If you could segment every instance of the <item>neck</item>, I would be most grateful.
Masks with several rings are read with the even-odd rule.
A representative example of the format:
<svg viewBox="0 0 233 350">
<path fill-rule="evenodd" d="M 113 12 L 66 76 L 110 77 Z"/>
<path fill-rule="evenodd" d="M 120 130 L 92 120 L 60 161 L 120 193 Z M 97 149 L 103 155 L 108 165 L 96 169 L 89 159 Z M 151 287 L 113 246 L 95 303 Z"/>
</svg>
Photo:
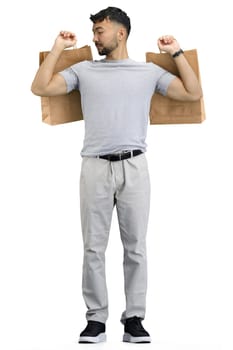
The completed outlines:
<svg viewBox="0 0 233 350">
<path fill-rule="evenodd" d="M 125 47 L 120 49 L 118 48 L 117 50 L 113 50 L 111 53 L 106 56 L 106 60 L 120 60 L 127 59 L 129 58 L 127 50 L 127 48 Z"/>
</svg>

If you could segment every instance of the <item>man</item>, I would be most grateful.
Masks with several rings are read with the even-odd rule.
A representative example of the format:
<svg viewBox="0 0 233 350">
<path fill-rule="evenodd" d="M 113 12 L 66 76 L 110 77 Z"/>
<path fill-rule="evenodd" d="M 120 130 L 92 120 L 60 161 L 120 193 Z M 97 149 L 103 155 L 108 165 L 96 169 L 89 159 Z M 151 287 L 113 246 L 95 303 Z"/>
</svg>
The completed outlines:
<svg viewBox="0 0 233 350">
<path fill-rule="evenodd" d="M 141 322 L 145 316 L 147 279 L 146 236 L 149 211 L 150 191 L 150 184 L 146 156 L 146 137 L 151 96 L 155 91 L 174 99 L 185 101 L 192 101 L 200 99 L 202 94 L 201 88 L 177 41 L 171 36 L 161 36 L 157 43 L 160 50 L 168 53 L 174 58 L 180 75 L 180 79 L 151 63 L 138 63 L 129 58 L 127 50 L 127 39 L 131 29 L 130 20 L 126 13 L 116 7 L 109 7 L 90 17 L 93 24 L 93 40 L 100 55 L 107 56 L 100 61 L 84 61 L 54 75 L 54 67 L 63 50 L 76 44 L 76 37 L 74 33 L 63 31 L 58 35 L 50 53 L 40 67 L 32 84 L 32 93 L 41 96 L 64 95 L 74 89 L 80 89 L 85 125 L 85 137 L 81 154 L 83 158 L 80 180 L 80 196 L 81 218 L 84 247 L 83 276 L 83 294 L 87 309 L 86 317 L 88 322 L 87 326 L 80 335 L 80 342 L 98 343 L 106 340 L 105 326 L 108 316 L 108 301 L 105 274 L 105 252 L 107 245 L 113 209 L 116 205 L 122 243 L 124 248 L 124 272 L 126 308 L 121 317 L 121 321 L 124 325 L 123 341 L 137 343 L 151 341 L 149 333 L 144 329 Z"/>
</svg>

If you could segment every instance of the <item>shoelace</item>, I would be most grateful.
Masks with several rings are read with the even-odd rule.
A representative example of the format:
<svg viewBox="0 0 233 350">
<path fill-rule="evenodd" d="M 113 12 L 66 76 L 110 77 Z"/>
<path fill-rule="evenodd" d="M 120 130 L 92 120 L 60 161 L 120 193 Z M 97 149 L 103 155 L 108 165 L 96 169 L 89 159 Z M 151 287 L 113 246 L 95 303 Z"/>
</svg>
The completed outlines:
<svg viewBox="0 0 233 350">
<path fill-rule="evenodd" d="M 141 323 L 141 322 L 140 318 L 136 317 L 133 317 L 132 319 L 127 322 L 134 323 L 135 328 L 138 330 L 143 330 L 144 332 L 144 329 Z"/>
</svg>

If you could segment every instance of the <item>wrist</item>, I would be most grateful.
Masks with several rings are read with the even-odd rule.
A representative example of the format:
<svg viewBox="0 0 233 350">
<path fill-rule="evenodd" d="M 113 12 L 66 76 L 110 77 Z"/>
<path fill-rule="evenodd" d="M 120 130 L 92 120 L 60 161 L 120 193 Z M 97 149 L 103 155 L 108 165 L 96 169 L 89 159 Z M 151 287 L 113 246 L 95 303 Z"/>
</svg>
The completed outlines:
<svg viewBox="0 0 233 350">
<path fill-rule="evenodd" d="M 62 46 L 54 45 L 51 50 L 50 52 L 53 56 L 58 57 L 59 57 L 62 52 L 65 48 L 66 47 Z"/>
<path fill-rule="evenodd" d="M 184 53 L 182 49 L 180 47 L 180 49 L 176 51 L 173 53 L 171 53 L 171 55 L 174 59 L 175 58 L 179 56 Z"/>
</svg>

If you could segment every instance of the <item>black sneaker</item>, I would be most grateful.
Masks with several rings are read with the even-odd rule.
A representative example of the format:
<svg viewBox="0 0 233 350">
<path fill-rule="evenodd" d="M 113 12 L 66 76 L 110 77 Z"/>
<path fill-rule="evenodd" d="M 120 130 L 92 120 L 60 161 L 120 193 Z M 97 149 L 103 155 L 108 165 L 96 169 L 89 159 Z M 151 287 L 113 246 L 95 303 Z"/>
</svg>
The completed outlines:
<svg viewBox="0 0 233 350">
<path fill-rule="evenodd" d="M 88 321 L 87 327 L 81 332 L 79 340 L 79 343 L 97 343 L 106 341 L 105 326 L 105 324 L 97 321 Z"/>
<path fill-rule="evenodd" d="M 141 319 L 138 317 L 135 316 L 127 319 L 126 318 L 124 329 L 125 332 L 123 338 L 123 342 L 138 343 L 150 343 L 151 341 L 150 335 L 149 334 L 143 327 L 141 323 Z"/>
</svg>

